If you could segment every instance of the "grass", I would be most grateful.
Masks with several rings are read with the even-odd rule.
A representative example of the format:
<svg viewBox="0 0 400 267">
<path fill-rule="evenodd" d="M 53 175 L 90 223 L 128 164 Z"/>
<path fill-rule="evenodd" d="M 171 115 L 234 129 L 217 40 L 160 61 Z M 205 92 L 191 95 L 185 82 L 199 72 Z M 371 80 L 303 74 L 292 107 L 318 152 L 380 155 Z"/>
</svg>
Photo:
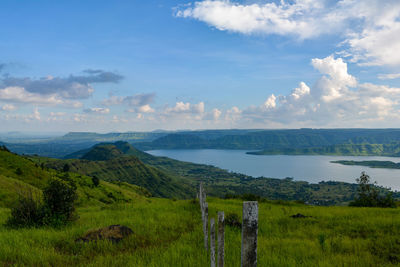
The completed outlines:
<svg viewBox="0 0 400 267">
<path fill-rule="evenodd" d="M 198 203 L 188 200 L 174 200 L 151 198 L 139 198 L 132 203 L 126 204 L 114 204 L 103 207 L 83 207 L 78 209 L 79 220 L 61 229 L 8 229 L 3 225 L 10 211 L 5 208 L 0 209 L 0 265 L 11 266 L 69 266 L 73 265 L 94 266 L 209 266 L 209 256 L 204 252 L 200 211 Z M 309 206 L 290 202 L 282 203 L 263 202 L 259 204 L 258 266 L 398 266 L 400 262 L 400 212 L 396 209 L 337 207 L 325 207 Z M 121 224 L 130 227 L 135 233 L 118 244 L 103 241 L 85 244 L 73 242 L 89 230 L 114 224 Z M 226 227 L 225 256 L 226 266 L 240 266 L 241 234 L 240 229 Z M 242 208 L 242 200 L 223 200 L 209 197 L 209 217 L 217 218 L 217 211 L 223 210 L 227 213 L 237 213 L 241 218 Z M 312 217 L 294 219 L 289 216 L 299 213 Z"/>
</svg>

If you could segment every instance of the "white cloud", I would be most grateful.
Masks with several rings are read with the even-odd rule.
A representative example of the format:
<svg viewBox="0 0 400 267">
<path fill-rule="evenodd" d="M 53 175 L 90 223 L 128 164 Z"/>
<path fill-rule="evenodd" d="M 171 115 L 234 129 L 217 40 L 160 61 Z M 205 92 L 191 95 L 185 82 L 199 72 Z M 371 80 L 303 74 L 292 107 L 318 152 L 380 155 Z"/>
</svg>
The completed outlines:
<svg viewBox="0 0 400 267">
<path fill-rule="evenodd" d="M 29 117 L 31 119 L 40 121 L 41 119 L 40 113 L 38 109 L 39 108 L 35 108 L 33 112 Z"/>
<path fill-rule="evenodd" d="M 155 94 L 156 93 L 149 93 L 147 94 L 139 94 L 131 96 L 127 96 L 123 97 L 119 96 L 111 96 L 107 99 L 103 100 L 102 104 L 106 106 L 117 105 L 121 105 L 125 104 L 132 108 L 130 108 L 126 110 L 127 112 L 136 113 L 152 113 L 156 111 L 149 105 L 154 102 Z"/>
<path fill-rule="evenodd" d="M 309 39 L 316 38 L 323 34 L 333 34 L 339 36 L 338 43 L 344 46 L 343 51 L 336 51 L 342 55 L 350 57 L 351 61 L 366 65 L 400 65 L 400 17 L 400 0 L 365 0 L 361 1 L 347 0 L 338 1 L 310 0 L 279 1 L 267 1 L 250 4 L 242 4 L 229 0 L 204 0 L 195 2 L 194 4 L 177 9 L 176 17 L 191 18 L 202 21 L 219 30 L 236 32 L 244 34 L 275 34 L 285 36 L 292 36 L 302 39 Z"/>
<path fill-rule="evenodd" d="M 276 107 L 276 98 L 274 94 L 272 94 L 264 103 L 264 107 L 267 109 L 274 108 Z"/>
<path fill-rule="evenodd" d="M 78 122 L 82 122 L 86 121 L 86 116 L 87 115 L 77 113 L 73 114 L 73 121 Z"/>
<path fill-rule="evenodd" d="M 219 109 L 215 108 L 212 110 L 213 118 L 214 120 L 218 120 L 220 117 L 222 113 Z"/>
<path fill-rule="evenodd" d="M 319 89 L 317 92 L 324 102 L 328 102 L 341 97 L 348 92 L 348 87 L 355 87 L 357 83 L 356 79 L 351 75 L 348 74 L 347 69 L 347 64 L 340 58 L 336 59 L 335 60 L 333 56 L 329 56 L 323 59 L 312 59 L 312 66 L 316 69 L 322 74 L 324 74 L 317 83 L 315 87 Z"/>
<path fill-rule="evenodd" d="M 215 1 L 205 0 L 196 3 L 192 6 L 179 9 L 176 13 L 176 17 L 193 18 L 202 21 L 220 30 L 224 30 L 248 34 L 260 33 L 265 34 L 294 35 L 303 39 L 315 37 L 325 32 L 336 30 L 343 19 L 340 14 L 331 11 L 325 6 L 324 1 L 299 0 L 289 3 L 283 1 L 279 4 L 272 2 L 261 4 L 241 4 L 226 0 Z"/>
<path fill-rule="evenodd" d="M 187 113 L 200 114 L 204 113 L 205 108 L 204 106 L 204 102 L 200 102 L 197 104 L 192 104 L 188 102 L 187 103 L 181 102 L 176 102 L 175 106 L 171 108 L 166 108 L 165 111 L 166 114 L 172 114 L 170 113 L 180 114 Z"/>
<path fill-rule="evenodd" d="M 5 111 L 13 111 L 17 109 L 16 106 L 15 106 L 11 104 L 6 104 L 2 106 L 0 110 Z"/>
<path fill-rule="evenodd" d="M 138 107 L 137 111 L 141 113 L 152 113 L 156 111 L 154 109 L 150 107 L 151 106 L 147 104 L 139 107 Z"/>
<path fill-rule="evenodd" d="M 371 126 L 376 125 L 390 127 L 392 123 L 400 118 L 400 88 L 396 88 L 368 83 L 358 84 L 355 78 L 347 72 L 347 64 L 341 59 L 335 59 L 331 56 L 321 59 L 312 59 L 312 65 L 324 75 L 313 85 L 311 90 L 305 83 L 300 83 L 298 88 L 296 88 L 289 94 L 285 96 L 270 96 L 261 107 L 248 107 L 243 113 L 241 117 L 249 119 L 256 123 L 292 127 L 312 126 L 319 127 L 323 126 L 360 127 Z"/>
<path fill-rule="evenodd" d="M 379 79 L 384 80 L 391 79 L 395 79 L 400 78 L 400 73 L 393 73 L 391 74 L 379 74 L 378 77 Z"/>
<path fill-rule="evenodd" d="M 67 114 L 64 112 L 50 112 L 50 116 L 64 116 Z"/>
<path fill-rule="evenodd" d="M 105 108 L 96 107 L 92 108 L 89 108 L 84 110 L 85 113 L 98 114 L 107 114 L 111 111 L 110 110 L 109 108 Z"/>
<path fill-rule="evenodd" d="M 7 87 L 0 90 L 0 100 L 18 103 L 22 103 L 40 105 L 49 105 L 53 106 L 56 105 L 60 105 L 68 107 L 78 108 L 82 106 L 81 102 L 75 101 L 65 100 L 54 94 L 47 95 L 43 95 L 26 91 L 24 87 Z"/>
</svg>

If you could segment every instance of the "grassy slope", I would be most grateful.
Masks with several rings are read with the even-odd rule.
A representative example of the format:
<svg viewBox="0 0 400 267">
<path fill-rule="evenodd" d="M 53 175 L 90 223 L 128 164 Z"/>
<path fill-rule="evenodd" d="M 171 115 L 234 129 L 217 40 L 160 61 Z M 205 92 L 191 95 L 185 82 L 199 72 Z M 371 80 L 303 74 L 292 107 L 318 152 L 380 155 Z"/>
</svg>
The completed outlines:
<svg viewBox="0 0 400 267">
<path fill-rule="evenodd" d="M 4 219 L 9 213 L 8 209 L 0 209 L 0 264 L 69 266 L 79 265 L 94 266 L 209 266 L 209 259 L 203 248 L 201 216 L 198 204 L 187 200 L 174 201 L 165 199 L 141 199 L 132 204 L 114 205 L 104 208 L 93 207 L 79 209 L 80 220 L 62 229 L 33 229 L 11 230 L 3 227 Z M 258 266 L 398 266 L 400 262 L 400 213 L 394 209 L 335 207 L 319 207 L 288 203 L 260 203 L 259 214 Z M 74 240 L 90 229 L 111 225 L 122 224 L 132 228 L 134 232 L 132 236 L 118 244 L 114 244 L 104 241 L 88 244 L 75 243 Z M 241 234 L 239 230 L 226 227 L 225 254 L 226 266 L 240 266 L 240 254 Z M 233 212 L 241 216 L 242 202 L 238 200 L 223 200 L 212 198 L 208 199 L 210 217 L 216 217 L 216 211 Z M 291 219 L 290 215 L 300 213 L 313 217 L 304 219 Z"/>
<path fill-rule="evenodd" d="M 48 180 L 52 177 L 59 177 L 63 178 L 66 174 L 45 168 L 42 169 L 38 164 L 29 159 L 6 151 L 0 150 L 0 207 L 10 207 L 17 199 L 20 194 L 25 194 L 29 191 L 32 191 L 34 195 L 40 195 L 42 190 L 46 185 Z M 83 175 L 72 173 L 68 173 L 69 178 L 75 181 L 78 187 L 77 191 L 79 196 L 78 206 L 86 206 L 95 204 L 103 205 L 118 202 L 129 202 L 135 199 L 140 198 L 148 193 L 145 189 L 125 183 L 118 183 L 114 184 L 102 181 L 98 187 L 93 186 L 91 178 Z M 18 167 L 22 173 L 17 172 Z"/>
</svg>

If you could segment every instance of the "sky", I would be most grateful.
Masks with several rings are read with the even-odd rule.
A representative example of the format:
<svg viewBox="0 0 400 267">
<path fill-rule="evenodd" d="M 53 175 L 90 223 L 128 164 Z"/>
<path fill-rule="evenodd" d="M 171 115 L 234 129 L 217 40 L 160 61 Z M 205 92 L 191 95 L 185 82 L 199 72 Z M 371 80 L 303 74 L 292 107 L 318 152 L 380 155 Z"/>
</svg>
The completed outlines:
<svg viewBox="0 0 400 267">
<path fill-rule="evenodd" d="M 0 107 L 0 131 L 58 132 L 85 131 L 95 132 L 246 128 L 394 128 L 400 126 L 400 0 L 366 0 L 360 1 L 306 0 L 278 1 L 256 0 L 201 0 L 197 1 L 171 0 L 60 1 L 2 0 L 0 4 Z"/>
</svg>

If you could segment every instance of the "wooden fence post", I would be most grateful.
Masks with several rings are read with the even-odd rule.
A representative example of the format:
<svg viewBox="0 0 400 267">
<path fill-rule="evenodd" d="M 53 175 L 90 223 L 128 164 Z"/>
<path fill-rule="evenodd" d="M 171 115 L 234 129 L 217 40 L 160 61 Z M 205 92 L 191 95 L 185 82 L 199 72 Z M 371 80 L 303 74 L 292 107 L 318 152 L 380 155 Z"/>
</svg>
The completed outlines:
<svg viewBox="0 0 400 267">
<path fill-rule="evenodd" d="M 224 267 L 224 233 L 225 235 L 224 228 L 225 224 L 224 219 L 224 211 L 219 211 L 218 214 L 218 267 Z"/>
<path fill-rule="evenodd" d="M 204 242 L 204 246 L 206 251 L 208 251 L 208 203 L 205 203 L 204 206 L 204 211 L 203 224 Z"/>
<path fill-rule="evenodd" d="M 214 218 L 211 218 L 210 221 L 210 251 L 211 267 L 215 267 L 216 266 L 215 253 L 215 222 Z"/>
<path fill-rule="evenodd" d="M 257 245 L 258 223 L 258 202 L 254 201 L 249 201 L 247 202 L 243 202 L 243 211 L 242 234 L 241 260 L 241 267 L 257 267 Z"/>
<path fill-rule="evenodd" d="M 201 210 L 203 211 L 203 197 L 202 199 L 203 195 L 203 183 L 200 183 L 199 188 L 198 198 L 199 200 Z"/>
</svg>

